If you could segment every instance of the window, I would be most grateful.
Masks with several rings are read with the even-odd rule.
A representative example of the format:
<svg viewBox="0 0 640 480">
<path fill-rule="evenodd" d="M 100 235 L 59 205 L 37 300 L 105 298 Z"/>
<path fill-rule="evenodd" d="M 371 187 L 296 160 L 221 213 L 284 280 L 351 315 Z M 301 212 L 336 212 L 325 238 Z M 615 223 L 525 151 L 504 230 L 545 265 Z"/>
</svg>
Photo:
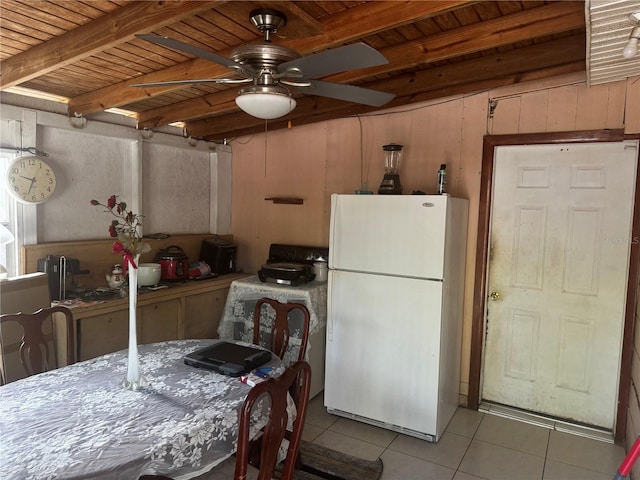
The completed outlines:
<svg viewBox="0 0 640 480">
<path fill-rule="evenodd" d="M 17 156 L 15 151 L 0 149 L 0 173 L 2 176 L 0 180 L 3 186 L 0 190 L 0 224 L 4 225 L 16 238 L 16 226 L 15 201 L 9 194 L 4 184 L 4 178 L 7 167 L 10 161 Z M 9 276 L 16 276 L 18 273 L 18 256 L 19 248 L 16 241 L 6 244 L 0 244 L 0 264 L 6 268 Z"/>
</svg>

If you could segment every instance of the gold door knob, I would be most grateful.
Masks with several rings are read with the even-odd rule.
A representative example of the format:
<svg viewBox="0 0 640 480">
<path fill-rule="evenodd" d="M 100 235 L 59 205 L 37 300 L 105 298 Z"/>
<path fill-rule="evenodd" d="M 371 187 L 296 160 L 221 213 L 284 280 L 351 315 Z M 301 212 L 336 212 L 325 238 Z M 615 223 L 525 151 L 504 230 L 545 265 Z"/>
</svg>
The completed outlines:
<svg viewBox="0 0 640 480">
<path fill-rule="evenodd" d="M 499 292 L 498 292 L 495 291 L 490 293 L 490 298 L 492 301 L 496 301 L 501 300 L 501 296 Z"/>
</svg>

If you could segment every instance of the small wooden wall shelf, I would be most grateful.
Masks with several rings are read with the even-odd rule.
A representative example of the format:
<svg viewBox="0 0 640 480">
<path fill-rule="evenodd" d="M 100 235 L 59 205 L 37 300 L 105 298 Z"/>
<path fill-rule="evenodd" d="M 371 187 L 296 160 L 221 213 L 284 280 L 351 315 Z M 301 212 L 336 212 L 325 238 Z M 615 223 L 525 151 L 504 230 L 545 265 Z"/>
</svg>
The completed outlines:
<svg viewBox="0 0 640 480">
<path fill-rule="evenodd" d="M 302 205 L 304 201 L 303 200 L 302 198 L 294 197 L 269 197 L 264 199 L 268 201 L 273 201 L 274 204 L 287 204 Z"/>
</svg>

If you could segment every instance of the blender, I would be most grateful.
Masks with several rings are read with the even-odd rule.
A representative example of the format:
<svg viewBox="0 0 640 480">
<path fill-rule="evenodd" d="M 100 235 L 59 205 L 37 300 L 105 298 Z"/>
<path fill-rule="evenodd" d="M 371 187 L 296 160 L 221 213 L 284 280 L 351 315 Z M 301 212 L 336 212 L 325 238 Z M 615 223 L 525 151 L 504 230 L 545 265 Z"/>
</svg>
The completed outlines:
<svg viewBox="0 0 640 480">
<path fill-rule="evenodd" d="M 385 173 L 383 180 L 378 190 L 378 194 L 402 194 L 402 187 L 399 176 L 398 171 L 403 151 L 403 145 L 397 144 L 389 144 L 383 146 Z"/>
</svg>

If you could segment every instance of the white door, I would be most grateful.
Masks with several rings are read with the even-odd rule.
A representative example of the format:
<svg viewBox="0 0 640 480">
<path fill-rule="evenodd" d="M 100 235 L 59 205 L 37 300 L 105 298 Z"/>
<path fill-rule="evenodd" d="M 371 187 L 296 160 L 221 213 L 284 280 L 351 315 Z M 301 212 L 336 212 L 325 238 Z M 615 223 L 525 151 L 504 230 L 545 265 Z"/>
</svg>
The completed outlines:
<svg viewBox="0 0 640 480">
<path fill-rule="evenodd" d="M 497 147 L 495 155 L 488 275 L 487 325 L 484 352 L 482 399 L 531 411 L 609 429 L 614 427 L 622 342 L 638 143 L 638 141 L 615 143 L 569 144 Z"/>
</svg>

